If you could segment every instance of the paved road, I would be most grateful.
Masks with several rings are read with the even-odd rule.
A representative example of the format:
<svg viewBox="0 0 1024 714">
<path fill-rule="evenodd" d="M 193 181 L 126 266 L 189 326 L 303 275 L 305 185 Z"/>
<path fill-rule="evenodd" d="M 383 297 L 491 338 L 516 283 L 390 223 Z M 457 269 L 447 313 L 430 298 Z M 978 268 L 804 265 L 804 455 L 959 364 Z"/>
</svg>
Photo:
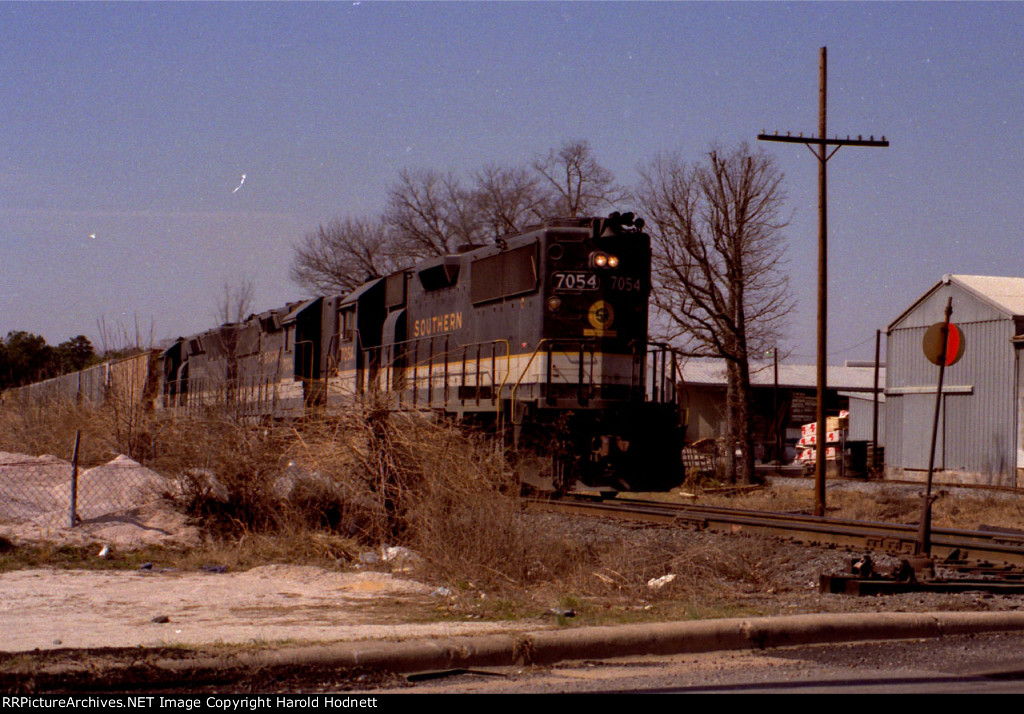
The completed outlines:
<svg viewBox="0 0 1024 714">
<path fill-rule="evenodd" d="M 791 647 L 755 652 L 748 651 L 566 663 L 544 668 L 480 670 L 490 674 L 467 674 L 418 682 L 378 691 L 418 693 L 765 693 L 952 693 L 969 694 L 1024 693 L 1024 636 L 1015 632 L 921 640 Z"/>
<path fill-rule="evenodd" d="M 40 691 L 119 691 L 127 684 L 138 690 L 138 669 L 144 664 L 146 686 L 186 692 L 201 684 L 210 691 L 263 692 L 317 692 L 360 687 L 416 692 L 545 693 L 568 692 L 985 692 L 1024 692 L 1024 612 L 936 612 L 814 615 L 575 628 L 440 639 L 375 640 L 204 652 L 140 649 L 125 651 L 55 650 L 13 655 L 0 675 L 11 687 L 31 686 Z M 406 684 L 402 674 L 463 667 L 473 673 Z M 367 679 L 366 673 L 397 673 Z"/>
</svg>

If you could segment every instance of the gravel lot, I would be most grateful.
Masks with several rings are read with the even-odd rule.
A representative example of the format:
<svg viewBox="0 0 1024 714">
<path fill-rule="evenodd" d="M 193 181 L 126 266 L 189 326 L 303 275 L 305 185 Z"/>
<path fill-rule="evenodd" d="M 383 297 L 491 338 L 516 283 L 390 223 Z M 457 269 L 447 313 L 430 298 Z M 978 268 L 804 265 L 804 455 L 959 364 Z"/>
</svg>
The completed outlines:
<svg viewBox="0 0 1024 714">
<path fill-rule="evenodd" d="M 110 571 L 35 569 L 0 573 L 0 610 L 6 631 L 0 649 L 10 652 L 40 649 L 299 642 L 430 636 L 574 625 L 575 619 L 557 623 L 553 617 L 483 622 L 471 603 L 458 609 L 426 570 L 412 575 L 360 570 L 341 571 L 291 565 L 267 565 L 244 572 L 174 572 L 157 566 L 142 571 Z M 881 611 L 1004 610 L 1024 607 L 1024 596 L 993 596 L 977 593 L 945 595 L 924 593 L 859 598 L 818 593 L 819 575 L 846 570 L 852 555 L 843 551 L 807 547 L 759 537 L 719 535 L 660 527 L 640 527 L 595 519 L 546 514 L 535 516 L 540 524 L 557 526 L 566 537 L 593 544 L 615 541 L 634 544 L 636 552 L 657 556 L 648 574 L 652 579 L 664 575 L 665 563 L 676 553 L 699 553 L 711 563 L 719 556 L 747 562 L 746 579 L 729 583 L 730 569 L 724 569 L 719 615 Z M 694 583 L 688 583 L 684 571 L 666 589 L 628 603 L 619 598 L 613 604 L 624 611 L 651 610 L 692 595 Z M 474 593 L 476 605 L 484 604 L 488 593 Z"/>
</svg>

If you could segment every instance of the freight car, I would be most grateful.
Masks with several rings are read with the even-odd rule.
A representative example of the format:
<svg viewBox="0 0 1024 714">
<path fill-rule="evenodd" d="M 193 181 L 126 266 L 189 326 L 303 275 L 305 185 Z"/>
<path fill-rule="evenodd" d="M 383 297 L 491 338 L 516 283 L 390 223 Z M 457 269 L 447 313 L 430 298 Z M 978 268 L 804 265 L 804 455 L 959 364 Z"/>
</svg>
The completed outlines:
<svg viewBox="0 0 1024 714">
<path fill-rule="evenodd" d="M 114 403 L 134 409 L 146 409 L 152 407 L 160 392 L 161 381 L 158 374 L 162 354 L 156 350 L 144 350 L 138 354 L 101 363 L 77 372 L 68 373 L 54 378 L 7 390 L 0 394 L 0 399 L 29 404 L 39 404 L 47 402 L 58 402 L 99 405 L 107 403 Z"/>
<path fill-rule="evenodd" d="M 435 258 L 369 281 L 350 294 L 314 298 L 178 341 L 163 353 L 163 405 L 172 409 L 225 406 L 245 418 L 291 418 L 319 409 L 329 412 L 369 397 L 386 400 L 391 409 L 433 412 L 507 433 L 522 479 L 544 489 L 564 491 L 577 486 L 625 488 L 665 488 L 679 481 L 683 428 L 676 396 L 676 359 L 669 347 L 648 345 L 648 303 L 651 281 L 651 248 L 641 219 L 615 213 L 606 218 L 558 219 L 484 246 L 469 246 L 458 254 Z"/>
</svg>

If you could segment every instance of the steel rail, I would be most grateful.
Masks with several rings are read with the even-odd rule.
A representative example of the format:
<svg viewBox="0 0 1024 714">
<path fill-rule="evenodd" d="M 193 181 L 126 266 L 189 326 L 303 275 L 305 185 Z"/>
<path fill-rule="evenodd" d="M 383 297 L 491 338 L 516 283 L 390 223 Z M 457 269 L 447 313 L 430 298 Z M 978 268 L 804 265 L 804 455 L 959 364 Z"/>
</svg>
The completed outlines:
<svg viewBox="0 0 1024 714">
<path fill-rule="evenodd" d="M 937 481 L 934 486 L 938 491 L 950 491 L 954 490 L 973 491 L 980 493 L 997 493 L 1015 495 L 1021 495 L 1024 491 L 1022 487 L 1001 485 Z M 907 479 L 887 478 L 883 481 L 867 481 L 863 478 L 853 477 L 838 477 L 828 479 L 829 491 L 838 490 L 845 484 L 854 484 L 863 485 L 867 483 L 876 484 L 882 486 L 908 486 L 923 489 L 924 485 L 922 481 Z M 759 469 L 759 473 L 771 479 L 777 477 L 796 480 L 813 481 L 813 474 L 809 475 L 802 473 L 777 473 L 771 468 Z"/>
<path fill-rule="evenodd" d="M 838 547 L 903 555 L 913 554 L 917 538 L 917 524 L 896 524 L 838 519 L 801 514 L 779 513 L 644 501 L 594 501 L 526 499 L 528 508 L 603 517 L 611 517 L 731 533 L 758 533 L 782 537 L 809 545 Z M 1024 540 L 1019 534 L 985 531 L 974 531 L 947 529 L 932 529 L 932 549 L 934 557 L 954 559 L 959 562 L 976 562 L 1024 568 Z"/>
<path fill-rule="evenodd" d="M 825 522 L 831 525 L 842 526 L 859 529 L 874 529 L 881 533 L 916 534 L 918 525 L 856 520 L 814 516 L 807 514 L 787 512 L 771 512 L 687 504 L 667 504 L 660 502 L 628 499 L 619 503 L 637 503 L 646 506 L 663 506 L 688 512 L 744 514 L 759 518 L 776 518 L 789 522 L 797 522 L 818 524 Z M 994 542 L 1024 545 L 1024 532 L 989 530 L 974 531 L 962 529 L 942 528 L 932 527 L 932 534 L 962 543 L 974 543 L 989 544 Z"/>
</svg>

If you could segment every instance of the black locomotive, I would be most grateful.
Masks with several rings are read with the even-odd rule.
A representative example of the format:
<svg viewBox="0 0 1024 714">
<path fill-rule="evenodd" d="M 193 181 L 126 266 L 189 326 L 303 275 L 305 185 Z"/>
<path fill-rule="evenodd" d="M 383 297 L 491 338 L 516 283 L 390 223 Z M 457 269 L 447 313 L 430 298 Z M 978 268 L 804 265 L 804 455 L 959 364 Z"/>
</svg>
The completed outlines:
<svg viewBox="0 0 1024 714">
<path fill-rule="evenodd" d="M 607 218 L 560 219 L 458 254 L 436 258 L 368 282 L 350 294 L 314 298 L 178 341 L 161 356 L 163 406 L 178 410 L 223 404 L 252 419 L 300 417 L 312 410 L 339 410 L 359 399 L 382 398 L 393 409 L 433 412 L 498 429 L 508 436 L 523 480 L 545 489 L 566 490 L 576 485 L 622 488 L 665 488 L 678 481 L 683 429 L 676 400 L 676 356 L 666 347 L 647 344 L 652 249 L 641 219 L 615 213 Z"/>
</svg>

